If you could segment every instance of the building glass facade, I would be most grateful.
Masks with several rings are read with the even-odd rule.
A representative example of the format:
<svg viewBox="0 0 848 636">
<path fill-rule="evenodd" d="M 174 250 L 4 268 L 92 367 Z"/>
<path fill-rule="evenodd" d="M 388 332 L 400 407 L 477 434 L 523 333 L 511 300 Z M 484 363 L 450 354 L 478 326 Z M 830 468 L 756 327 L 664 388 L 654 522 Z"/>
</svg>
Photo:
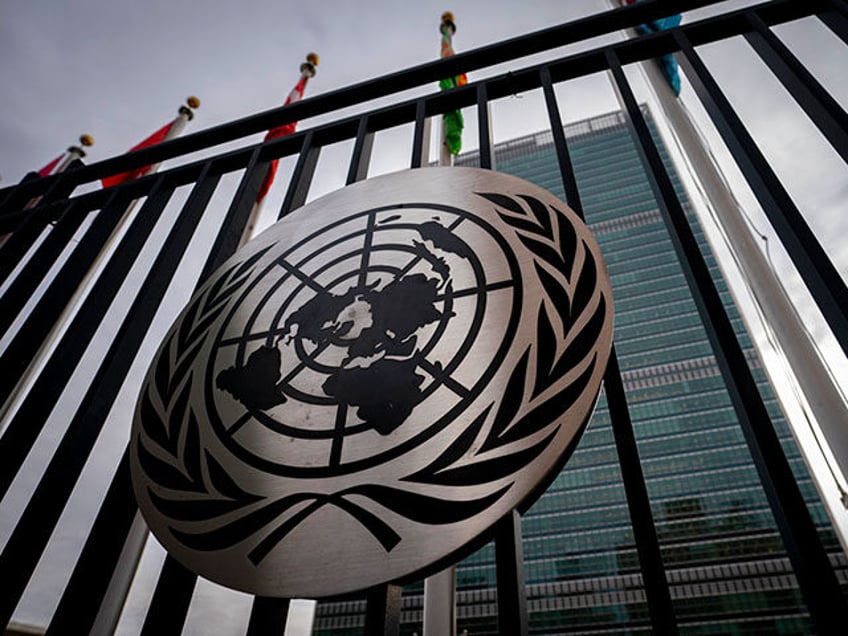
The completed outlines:
<svg viewBox="0 0 848 636">
<path fill-rule="evenodd" d="M 615 343 L 678 623 L 683 634 L 802 634 L 811 632 L 806 609 L 698 311 L 622 114 L 613 113 L 566 126 L 566 133 L 585 216 L 604 254 L 612 282 L 615 302 Z M 650 625 L 636 548 L 608 412 L 603 396 L 571 459 L 547 491 L 523 517 L 522 529 L 530 634 L 603 633 L 650 633 Z M 845 585 L 848 565 L 796 445 L 673 166 L 646 111 L 647 118 L 727 308 L 798 481 L 841 582 Z M 489 544 L 457 566 L 458 632 L 470 635 L 497 634 L 494 547 Z M 547 131 L 494 146 L 495 169 L 529 180 L 565 198 L 551 132 Z M 319 603 L 314 633 L 326 635 L 361 634 L 363 602 Z M 405 590 L 402 634 L 421 633 L 421 585 Z M 476 165 L 476 152 L 459 157 L 456 165 Z"/>
</svg>

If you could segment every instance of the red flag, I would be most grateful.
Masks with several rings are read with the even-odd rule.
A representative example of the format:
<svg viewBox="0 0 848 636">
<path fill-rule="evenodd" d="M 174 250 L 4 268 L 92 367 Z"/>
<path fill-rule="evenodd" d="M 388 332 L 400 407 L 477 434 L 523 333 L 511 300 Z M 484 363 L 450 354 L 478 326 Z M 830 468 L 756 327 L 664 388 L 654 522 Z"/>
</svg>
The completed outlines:
<svg viewBox="0 0 848 636">
<path fill-rule="evenodd" d="M 143 166 L 143 167 L 123 173 L 107 177 L 102 180 L 103 187 L 106 188 L 126 182 L 143 176 L 150 168 L 150 166 Z M 163 141 L 174 124 L 172 121 L 130 149 L 129 152 L 155 145 Z"/>
<path fill-rule="evenodd" d="M 308 67 L 302 66 L 301 69 L 302 74 L 300 79 L 285 100 L 284 105 L 285 106 L 302 99 L 308 79 L 314 74 L 314 67 L 318 62 L 318 57 L 314 54 L 310 54 L 307 58 Z M 274 180 L 278 165 L 279 159 L 274 159 L 270 163 L 264 179 L 257 195 L 256 203 L 260 203 L 267 194 Z M 265 141 L 293 134 L 296 130 L 297 122 L 292 122 L 270 129 L 263 140 Z"/>
<path fill-rule="evenodd" d="M 48 176 L 53 173 L 54 170 L 64 156 L 65 153 L 61 154 L 42 168 L 37 172 L 39 177 L 44 177 Z"/>
</svg>

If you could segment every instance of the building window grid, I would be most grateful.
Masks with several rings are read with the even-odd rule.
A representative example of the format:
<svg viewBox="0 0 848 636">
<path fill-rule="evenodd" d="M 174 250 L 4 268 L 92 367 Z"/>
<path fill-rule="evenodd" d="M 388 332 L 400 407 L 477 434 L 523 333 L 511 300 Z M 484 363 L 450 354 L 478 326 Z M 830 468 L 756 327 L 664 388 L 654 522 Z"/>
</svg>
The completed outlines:
<svg viewBox="0 0 848 636">
<path fill-rule="evenodd" d="M 665 229 L 660 227 L 654 229 L 644 220 L 658 214 L 655 201 L 651 204 L 653 209 L 645 209 L 648 199 L 645 195 L 646 190 L 637 184 L 629 183 L 630 171 L 637 173 L 642 169 L 629 138 L 629 133 L 621 127 L 623 120 L 619 114 L 610 117 L 604 126 L 594 126 L 583 123 L 575 127 L 568 127 L 573 160 L 577 163 L 578 184 L 591 225 L 599 237 L 604 253 L 612 255 L 610 259 L 615 264 L 627 260 L 627 254 L 616 251 L 616 247 L 626 246 L 637 254 L 646 248 L 643 241 L 648 237 L 658 240 L 656 245 L 668 245 L 669 241 Z M 702 471 L 695 474 L 707 479 L 709 488 L 699 490 L 693 494 L 702 499 L 706 507 L 726 505 L 735 497 L 744 499 L 747 507 L 737 517 L 749 513 L 756 515 L 771 515 L 757 478 L 749 481 L 736 479 L 738 475 L 733 467 L 717 470 Z M 781 579 L 774 578 L 779 573 L 788 572 L 788 560 L 783 557 L 776 559 L 749 552 L 753 542 L 761 538 L 763 550 L 776 549 L 782 552 L 782 547 L 775 531 L 773 529 L 754 537 L 749 537 L 739 545 L 736 538 L 728 538 L 724 543 L 730 547 L 741 545 L 739 556 L 747 561 L 716 566 L 726 568 L 723 572 L 740 572 L 749 566 L 748 561 L 753 555 L 756 559 L 750 567 L 759 573 L 755 576 L 765 577 L 760 584 L 764 589 L 789 585 L 794 581 L 794 577 L 783 574 Z M 684 282 L 681 287 L 649 293 L 649 297 L 618 303 L 621 294 L 616 287 L 617 324 L 628 324 L 628 320 L 634 321 L 648 319 L 665 311 L 680 313 L 684 325 L 694 308 L 691 297 L 680 297 L 681 290 L 688 296 L 688 289 Z M 670 364 L 679 366 L 676 370 L 659 373 L 655 370 L 640 368 L 635 359 L 626 360 L 637 366 L 626 371 L 637 375 L 628 379 L 629 389 L 652 388 L 667 383 L 689 382 L 715 377 L 716 369 L 709 350 L 702 356 L 692 356 L 704 360 L 710 360 L 708 364 L 699 367 L 700 361 L 678 359 Z M 696 418 L 708 413 L 724 416 L 715 432 L 738 428 L 732 408 L 727 404 L 717 408 L 705 409 L 691 413 L 677 413 L 644 418 L 637 423 L 637 434 L 640 440 L 640 446 L 653 440 L 659 450 L 662 441 L 686 439 L 706 435 L 709 429 L 676 431 L 669 433 L 660 433 L 651 437 L 643 437 L 649 430 L 641 424 L 649 423 L 676 422 L 684 418 Z M 571 493 L 553 488 L 546 493 L 526 516 L 528 522 L 532 519 L 537 507 L 541 510 L 548 508 L 550 499 L 558 499 L 560 495 L 570 495 L 568 506 L 577 515 L 593 509 L 597 511 L 626 511 L 621 484 L 609 484 L 601 487 L 606 492 L 614 492 L 618 499 L 605 505 L 595 496 L 582 498 L 586 503 L 585 507 L 574 507 L 575 499 Z M 615 183 L 624 187 L 618 189 L 619 194 L 625 193 L 638 199 L 637 203 L 630 202 L 625 204 L 624 209 L 633 210 L 633 218 L 622 217 L 619 201 L 614 209 L 596 210 L 593 197 L 603 197 L 609 190 L 610 180 L 603 175 L 610 172 L 610 161 L 606 151 L 623 142 L 631 147 L 625 152 L 616 151 L 616 165 L 621 177 Z M 734 595 L 736 588 L 724 580 L 697 584 L 699 595 L 708 594 Z M 539 150 L 550 138 L 549 132 L 531 137 L 536 148 L 531 149 L 526 140 L 516 140 L 510 144 L 510 152 L 521 151 L 526 156 Z M 547 187 L 563 192 L 558 170 L 543 170 L 545 161 L 539 161 L 533 167 L 548 182 Z M 680 495 L 651 492 L 652 507 L 656 510 L 665 504 L 673 502 Z M 479 572 L 490 585 L 494 578 L 494 570 L 490 567 L 474 567 L 473 570 Z M 621 606 L 633 598 L 615 593 L 607 597 L 612 605 Z M 580 144 L 596 144 L 605 134 L 608 145 L 599 148 L 594 152 Z M 724 450 L 738 450 L 742 445 L 732 444 L 705 449 L 714 453 Z M 598 437 L 604 441 L 590 449 L 600 449 L 611 443 L 610 432 L 605 432 Z M 617 230 L 648 230 L 640 236 L 618 236 Z M 787 614 L 804 612 L 802 604 L 796 598 L 795 605 L 787 605 Z M 508 153 L 502 154 L 499 145 L 495 150 L 499 162 L 514 159 L 517 155 Z M 708 250 L 703 234 L 695 220 L 695 227 L 698 240 L 703 249 Z M 616 553 L 635 562 L 635 552 L 631 548 Z M 659 452 L 655 457 L 649 457 L 646 463 L 660 463 L 668 456 Z M 709 264 L 714 276 L 721 281 L 715 261 L 709 256 Z M 730 295 L 722 283 L 721 295 L 724 303 L 732 303 Z M 688 456 L 694 457 L 701 453 L 674 453 L 670 456 L 684 459 Z M 527 566 L 529 570 L 541 566 L 541 562 L 528 559 Z M 674 476 L 661 478 L 662 485 L 673 486 Z M 672 567 L 668 569 L 670 579 L 682 571 L 680 567 Z M 618 217 L 593 222 L 607 212 Z M 812 493 L 812 484 L 807 476 L 803 489 Z M 586 602 L 585 608 L 596 608 L 598 598 Z M 553 606 L 549 603 L 543 606 L 531 605 L 531 612 Z M 573 132 L 579 128 L 587 133 L 574 139 Z M 599 553 L 595 556 L 607 559 L 611 556 L 609 551 Z M 480 554 L 493 559 L 491 549 L 484 550 Z M 699 623 L 719 625 L 726 624 L 721 620 Z M 583 441 L 588 441 L 592 427 L 596 426 L 594 420 Z M 593 187 L 604 187 L 606 192 L 592 192 Z M 801 473 L 805 473 L 803 464 L 798 460 L 797 467 Z M 689 547 L 698 543 L 684 543 L 674 547 Z M 659 528 L 668 527 L 669 522 L 659 521 Z M 704 543 L 715 544 L 717 538 L 711 537 Z M 687 200 L 683 206 L 691 213 L 692 209 Z M 739 332 L 742 326 L 737 317 L 735 326 Z M 607 129 L 607 133 L 587 132 L 599 129 Z M 696 625 L 688 615 L 685 624 Z M 654 306 L 640 307 L 640 303 L 650 302 Z M 711 477 L 720 475 L 719 483 L 714 483 Z M 663 160 L 671 164 L 667 154 L 663 152 Z M 778 411 L 772 399 L 771 412 Z M 562 507 L 562 503 L 551 502 L 554 507 Z M 707 519 L 719 519 L 717 512 Z M 531 583 L 528 587 L 528 593 L 537 584 Z M 552 149 L 544 148 L 545 152 L 553 155 Z M 665 303 L 657 309 L 658 300 Z M 473 556 L 467 563 L 478 560 Z M 546 567 L 552 568 L 553 564 L 549 562 Z M 466 605 L 463 612 L 472 608 Z M 670 523 L 683 522 L 685 518 Z M 840 571 L 841 577 L 845 577 L 844 571 Z M 679 180 L 674 183 L 679 189 Z M 463 576 L 463 565 L 459 573 Z M 481 594 L 489 591 L 477 590 Z M 791 444 L 791 437 L 785 440 Z M 579 446 L 575 456 L 581 451 Z M 585 159 L 590 161 L 588 168 Z"/>
<path fill-rule="evenodd" d="M 605 256 L 609 254 L 608 264 L 626 263 L 632 257 L 634 252 L 639 253 L 652 245 L 670 247 L 670 239 L 661 218 L 656 217 L 652 214 L 639 212 L 640 206 L 633 206 L 633 212 L 625 216 L 617 216 L 605 221 L 599 221 L 588 225 L 598 242 L 602 252 Z"/>
</svg>

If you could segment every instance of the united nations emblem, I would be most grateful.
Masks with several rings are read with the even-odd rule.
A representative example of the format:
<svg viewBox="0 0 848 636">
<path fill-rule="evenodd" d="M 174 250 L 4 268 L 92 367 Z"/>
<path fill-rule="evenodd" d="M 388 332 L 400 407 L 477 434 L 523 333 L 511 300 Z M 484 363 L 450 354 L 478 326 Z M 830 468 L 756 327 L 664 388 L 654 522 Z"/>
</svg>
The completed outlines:
<svg viewBox="0 0 848 636">
<path fill-rule="evenodd" d="M 145 519 L 160 542 L 187 567 L 223 585 L 266 596 L 322 598 L 424 574 L 460 557 L 512 508 L 527 508 L 568 457 L 594 408 L 611 345 L 613 307 L 608 277 L 598 248 L 585 225 L 557 197 L 523 180 L 489 171 L 466 168 L 428 168 L 368 179 L 312 202 L 254 239 L 219 269 L 193 297 L 161 344 L 142 388 L 133 426 L 131 456 L 134 489 Z"/>
</svg>

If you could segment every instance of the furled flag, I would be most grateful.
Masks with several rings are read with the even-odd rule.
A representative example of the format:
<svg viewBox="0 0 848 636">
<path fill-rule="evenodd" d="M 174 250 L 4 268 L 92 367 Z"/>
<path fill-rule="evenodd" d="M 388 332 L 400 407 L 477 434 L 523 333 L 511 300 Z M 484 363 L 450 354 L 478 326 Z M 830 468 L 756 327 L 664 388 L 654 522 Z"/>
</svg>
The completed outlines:
<svg viewBox="0 0 848 636">
<path fill-rule="evenodd" d="M 71 145 L 66 152 L 61 154 L 35 173 L 40 177 L 45 177 L 63 171 L 73 160 L 87 156 L 85 152 L 81 146 Z M 84 134 L 79 137 L 80 144 L 87 147 L 93 145 L 94 141 L 90 135 Z"/>
<path fill-rule="evenodd" d="M 65 155 L 65 153 L 62 153 L 53 160 L 36 172 L 39 177 L 43 177 L 48 176 L 53 173 L 54 170 L 61 160 Z"/>
<path fill-rule="evenodd" d="M 676 96 L 679 95 L 681 87 L 677 63 L 675 57 L 671 54 L 667 54 L 656 60 L 662 72 Z M 652 21 L 641 25 L 636 28 L 637 32 L 641 34 L 649 34 L 676 27 L 681 24 L 681 14 L 674 14 L 667 17 Z M 624 4 L 631 5 L 644 0 L 624 0 Z"/>
<path fill-rule="evenodd" d="M 452 155 L 457 155 L 461 149 L 461 136 L 464 125 L 464 121 L 460 109 L 443 114 L 444 140 Z M 440 31 L 442 36 L 441 45 L 441 58 L 446 58 L 454 55 L 452 44 L 452 38 L 456 31 L 454 17 L 451 12 L 444 12 L 441 17 Z M 440 80 L 439 85 L 442 90 L 446 90 L 467 84 L 467 75 L 463 73 L 457 76 Z"/>
<path fill-rule="evenodd" d="M 309 79 L 315 76 L 319 58 L 316 53 L 309 53 L 304 63 L 300 67 L 301 76 L 295 86 L 284 101 L 284 106 L 302 100 Z M 279 160 L 274 158 L 270 163 L 256 199 L 258 205 L 267 194 L 274 180 Z M 269 130 L 264 139 L 265 141 L 293 134 L 296 130 L 297 122 L 290 122 Z"/>
<path fill-rule="evenodd" d="M 80 159 L 86 156 L 86 152 L 81 146 L 91 146 L 94 142 L 93 138 L 86 134 L 84 134 L 79 137 L 80 146 L 72 145 L 63 153 L 34 173 L 37 177 L 41 178 L 60 173 L 67 169 L 75 160 Z M 36 196 L 28 201 L 24 206 L 24 209 L 30 209 L 35 207 L 41 200 L 43 196 Z M 9 235 L 8 234 L 0 236 L 0 247 L 6 241 Z M 28 179 L 33 173 L 27 175 Z"/>
<path fill-rule="evenodd" d="M 177 117 L 172 121 L 168 123 L 145 139 L 128 150 L 129 153 L 158 144 L 174 137 L 181 131 L 187 121 L 193 118 L 193 109 L 199 108 L 200 102 L 198 98 L 192 96 L 187 99 L 187 106 L 181 106 Z M 152 169 L 149 165 L 101 179 L 103 187 L 106 188 L 130 181 L 145 175 Z"/>
</svg>

